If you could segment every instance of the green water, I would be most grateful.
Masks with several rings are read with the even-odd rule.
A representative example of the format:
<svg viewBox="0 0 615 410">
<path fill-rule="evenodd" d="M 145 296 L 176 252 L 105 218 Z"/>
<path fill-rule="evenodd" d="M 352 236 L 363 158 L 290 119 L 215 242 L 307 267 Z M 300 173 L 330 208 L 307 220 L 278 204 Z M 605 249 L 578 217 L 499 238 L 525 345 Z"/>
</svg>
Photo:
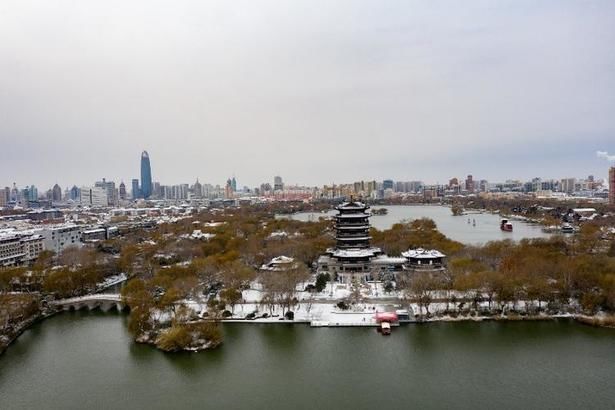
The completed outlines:
<svg viewBox="0 0 615 410">
<path fill-rule="evenodd" d="M 312 328 L 302 325 L 267 325 L 241 324 L 224 326 L 225 342 L 220 349 L 198 353 L 165 354 L 147 346 L 134 344 L 127 333 L 123 314 L 74 312 L 59 315 L 37 325 L 25 333 L 0 359 L 0 409 L 97 409 L 101 408 L 144 409 L 210 408 L 216 409 L 322 409 L 520 408 L 586 409 L 615 407 L 615 330 L 588 327 L 568 322 L 482 323 L 447 323 L 396 327 L 390 337 L 384 337 L 367 328 Z"/>
</svg>

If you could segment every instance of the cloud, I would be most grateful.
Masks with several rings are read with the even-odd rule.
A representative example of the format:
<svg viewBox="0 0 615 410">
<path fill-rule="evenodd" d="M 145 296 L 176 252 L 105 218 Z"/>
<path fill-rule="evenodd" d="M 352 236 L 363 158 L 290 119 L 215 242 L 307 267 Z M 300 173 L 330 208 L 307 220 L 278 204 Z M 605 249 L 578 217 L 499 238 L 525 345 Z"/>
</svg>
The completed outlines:
<svg viewBox="0 0 615 410">
<path fill-rule="evenodd" d="M 597 151 L 596 154 L 597 157 L 603 159 L 605 159 L 610 162 L 615 162 L 615 155 L 608 155 L 610 154 L 606 151 Z"/>
</svg>

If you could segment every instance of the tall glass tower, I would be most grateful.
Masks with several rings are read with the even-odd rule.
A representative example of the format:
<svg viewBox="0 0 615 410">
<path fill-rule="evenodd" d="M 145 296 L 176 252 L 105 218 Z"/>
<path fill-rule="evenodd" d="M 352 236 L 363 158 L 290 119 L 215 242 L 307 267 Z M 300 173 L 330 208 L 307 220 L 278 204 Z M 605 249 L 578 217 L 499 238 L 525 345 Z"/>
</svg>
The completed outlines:
<svg viewBox="0 0 615 410">
<path fill-rule="evenodd" d="M 149 157 L 147 151 L 143 151 L 141 158 L 141 193 L 142 197 L 146 199 L 150 197 L 152 193 L 152 184 L 151 169 Z"/>
</svg>

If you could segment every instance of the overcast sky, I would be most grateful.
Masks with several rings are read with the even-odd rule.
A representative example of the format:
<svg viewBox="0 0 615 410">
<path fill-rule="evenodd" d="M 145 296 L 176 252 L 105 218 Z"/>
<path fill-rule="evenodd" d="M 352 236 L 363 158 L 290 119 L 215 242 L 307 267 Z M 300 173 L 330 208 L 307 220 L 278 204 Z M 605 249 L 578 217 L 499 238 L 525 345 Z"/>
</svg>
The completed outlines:
<svg viewBox="0 0 615 410">
<path fill-rule="evenodd" d="M 326 0 L 226 1 L 1 0 L 0 9 L 0 184 L 35 184 L 42 190 L 57 181 L 63 186 L 90 184 L 101 178 L 126 181 L 139 176 L 140 153 L 146 148 L 151 158 L 153 179 L 165 184 L 200 181 L 223 184 L 227 177 L 236 175 L 239 185 L 255 186 L 279 173 L 287 183 L 316 184 L 385 178 L 439 182 L 469 174 L 494 181 L 513 178 L 607 175 L 608 160 L 596 157 L 596 150 L 615 152 L 615 1 L 458 1 Z"/>
</svg>

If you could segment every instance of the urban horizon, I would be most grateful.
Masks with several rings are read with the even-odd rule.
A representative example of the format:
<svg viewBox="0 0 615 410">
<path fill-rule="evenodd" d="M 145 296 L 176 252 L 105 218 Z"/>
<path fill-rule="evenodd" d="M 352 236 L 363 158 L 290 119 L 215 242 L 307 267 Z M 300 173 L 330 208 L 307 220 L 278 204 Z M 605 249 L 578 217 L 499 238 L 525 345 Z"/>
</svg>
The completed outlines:
<svg viewBox="0 0 615 410">
<path fill-rule="evenodd" d="M 572 178 L 577 179 L 588 179 L 592 177 L 597 181 L 608 181 L 609 169 L 615 165 L 615 155 L 611 155 L 606 151 L 597 151 L 595 154 L 596 162 L 603 165 L 604 174 L 594 173 L 587 173 L 583 175 L 557 175 L 553 173 L 549 175 L 536 175 L 529 177 L 510 176 L 503 179 L 495 179 L 482 175 L 477 175 L 471 172 L 458 175 L 451 175 L 443 180 L 439 180 L 427 177 L 369 177 L 357 178 L 352 181 L 342 181 L 332 178 L 328 181 L 317 184 L 304 183 L 295 181 L 289 182 L 284 178 L 286 186 L 306 188 L 318 188 L 326 186 L 353 184 L 358 181 L 376 181 L 381 182 L 387 180 L 406 182 L 413 181 L 419 182 L 426 186 L 443 186 L 450 185 L 450 180 L 455 178 L 464 181 L 469 174 L 477 181 L 483 180 L 492 183 L 504 183 L 514 181 L 525 182 L 537 179 L 544 181 L 555 181 Z M 243 183 L 238 175 L 231 174 L 220 182 L 216 182 L 200 176 L 192 177 L 192 182 L 188 179 L 175 183 L 168 183 L 162 178 L 157 178 L 155 173 L 151 177 L 152 183 L 170 186 L 183 185 L 187 184 L 191 186 L 197 181 L 214 187 L 224 187 L 228 180 L 233 179 L 238 181 L 235 191 L 243 191 L 247 188 L 251 190 L 267 183 L 273 184 L 276 175 L 284 177 L 283 173 L 273 174 L 268 178 L 264 178 L 258 183 Z M 94 186 L 96 182 L 91 181 L 66 183 L 62 181 L 56 180 L 51 184 L 36 183 L 20 181 L 15 177 L 11 183 L 5 182 L 1 186 L 13 189 L 14 185 L 18 188 L 32 186 L 51 189 L 57 184 L 64 192 L 74 187 Z M 136 171 L 134 176 L 126 178 L 109 178 L 105 176 L 100 177 L 97 181 L 113 182 L 117 185 L 124 183 L 128 190 L 132 189 L 131 182 L 137 178 L 140 185 L 142 177 Z M 255 180 L 252 175 L 251 181 Z M 43 188 L 43 192 L 48 190 Z"/>
<path fill-rule="evenodd" d="M 240 184 L 234 174 L 221 184 L 212 184 L 197 177 L 195 182 L 166 185 L 152 178 L 152 169 L 148 152 L 143 150 L 141 157 L 139 178 L 131 178 L 129 184 L 122 180 L 118 182 L 104 178 L 91 184 L 61 186 L 57 183 L 50 188 L 39 190 L 36 185 L 27 185 L 22 188 L 15 184 L 2 188 L 0 199 L 0 207 L 15 206 L 34 207 L 72 202 L 96 206 L 118 206 L 124 201 L 142 199 L 151 200 L 231 199 L 243 196 L 276 196 L 280 199 L 312 199 L 355 195 L 375 199 L 389 198 L 394 194 L 419 194 L 440 196 L 455 194 L 472 194 L 482 192 L 554 193 L 609 199 L 608 191 L 615 192 L 613 177 L 615 167 L 610 167 L 608 178 L 596 178 L 593 174 L 583 177 L 547 178 L 535 177 L 529 180 L 509 179 L 502 181 L 490 181 L 484 178 L 475 178 L 471 173 L 464 177 L 452 177 L 443 183 L 427 183 L 420 179 L 409 180 L 387 179 L 366 179 L 350 182 L 332 183 L 319 186 L 285 184 L 282 175 L 275 176 L 268 182 L 261 182 L 258 186 L 252 187 Z M 604 151 L 597 151 L 596 158 L 612 162 L 615 158 Z"/>
</svg>

